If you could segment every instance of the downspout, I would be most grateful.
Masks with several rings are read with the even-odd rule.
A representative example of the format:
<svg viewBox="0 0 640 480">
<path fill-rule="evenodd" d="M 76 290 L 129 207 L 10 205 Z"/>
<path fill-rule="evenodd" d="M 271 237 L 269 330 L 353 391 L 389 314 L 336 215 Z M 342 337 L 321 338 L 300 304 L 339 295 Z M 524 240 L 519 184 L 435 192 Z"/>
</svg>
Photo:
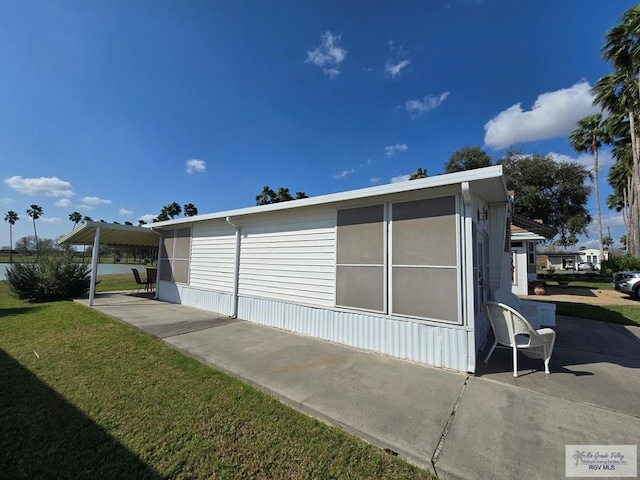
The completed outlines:
<svg viewBox="0 0 640 480">
<path fill-rule="evenodd" d="M 93 306 L 95 293 L 96 282 L 98 263 L 99 255 L 100 233 L 100 226 L 98 225 L 95 232 L 94 238 L 94 242 L 92 254 L 92 266 L 90 283 L 89 302 L 89 307 Z"/>
<path fill-rule="evenodd" d="M 474 309 L 476 290 L 473 263 L 473 251 L 476 246 L 473 243 L 472 195 L 469 182 L 463 182 L 461 185 L 461 191 L 463 202 L 463 224 L 464 226 L 462 234 L 462 256 L 464 285 L 463 316 L 465 318 L 467 338 L 467 363 L 466 368 L 468 372 L 475 372 L 476 362 L 475 313 Z"/>
<path fill-rule="evenodd" d="M 239 279 L 240 257 L 241 235 L 240 226 L 232 223 L 228 215 L 225 219 L 227 223 L 231 226 L 235 228 L 235 252 L 234 267 L 233 290 L 233 309 L 231 317 L 233 318 L 237 318 L 238 311 L 239 287 Z"/>
</svg>

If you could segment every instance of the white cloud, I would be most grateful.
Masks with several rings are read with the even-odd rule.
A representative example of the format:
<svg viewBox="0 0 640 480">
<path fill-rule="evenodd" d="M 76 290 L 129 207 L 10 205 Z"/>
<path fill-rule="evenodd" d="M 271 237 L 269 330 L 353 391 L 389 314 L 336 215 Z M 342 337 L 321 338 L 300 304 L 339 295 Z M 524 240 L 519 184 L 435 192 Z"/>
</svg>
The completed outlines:
<svg viewBox="0 0 640 480">
<path fill-rule="evenodd" d="M 186 173 L 190 174 L 197 173 L 203 173 L 206 169 L 206 162 L 202 160 L 198 159 L 191 159 L 186 162 Z"/>
<path fill-rule="evenodd" d="M 370 183 L 375 184 L 375 183 L 379 183 L 381 179 L 379 178 L 381 177 L 373 177 L 370 179 Z"/>
<path fill-rule="evenodd" d="M 12 203 L 13 203 L 14 200 L 10 198 L 0 198 L 0 204 L 4 205 L 8 205 Z"/>
<path fill-rule="evenodd" d="M 599 107 L 592 105 L 593 97 L 591 91 L 591 87 L 588 82 L 582 81 L 569 88 L 544 93 L 538 96 L 531 110 L 527 112 L 523 110 L 520 102 L 501 112 L 485 124 L 485 145 L 497 149 L 502 149 L 514 144 L 567 136 L 576 128 L 576 122 L 586 116 L 599 112 Z"/>
<path fill-rule="evenodd" d="M 340 65 L 344 60 L 347 54 L 347 50 L 338 45 L 341 39 L 341 35 L 335 35 L 329 31 L 321 35 L 322 40 L 322 44 L 312 50 L 307 50 L 307 58 L 304 63 L 310 63 L 323 69 L 323 72 L 332 79 L 336 78 L 340 73 Z"/>
<path fill-rule="evenodd" d="M 333 176 L 334 179 L 342 179 L 351 174 L 355 172 L 355 170 L 353 169 L 348 169 L 350 170 L 345 170 L 343 171 L 339 174 Z"/>
<path fill-rule="evenodd" d="M 411 63 L 410 60 L 405 59 L 395 64 L 393 60 L 388 60 L 385 65 L 385 74 L 393 79 L 398 78 L 402 69 L 406 67 Z"/>
<path fill-rule="evenodd" d="M 447 99 L 450 94 L 448 91 L 436 96 L 430 95 L 425 96 L 421 99 L 410 100 L 405 103 L 405 110 L 409 112 L 413 113 L 417 115 L 421 115 L 427 112 L 436 108 Z"/>
<path fill-rule="evenodd" d="M 393 146 L 386 146 L 384 149 L 387 156 L 389 157 L 394 156 L 396 152 L 400 151 L 404 151 L 408 150 L 408 146 L 405 144 L 397 144 Z"/>
<path fill-rule="evenodd" d="M 39 219 L 39 221 L 46 223 L 56 224 L 60 224 L 62 223 L 62 219 L 57 217 L 44 217 L 44 216 Z"/>
<path fill-rule="evenodd" d="M 405 174 L 407 175 L 402 175 L 394 177 L 391 178 L 391 183 L 395 183 L 407 181 L 410 179 L 411 175 L 412 174 Z"/>
<path fill-rule="evenodd" d="M 71 201 L 68 199 L 66 197 L 55 202 L 54 205 L 57 207 L 67 207 L 71 205 Z"/>
<path fill-rule="evenodd" d="M 133 211 L 122 208 L 121 208 L 118 213 L 121 215 L 132 215 L 134 213 Z"/>
<path fill-rule="evenodd" d="M 565 161 L 576 162 L 582 165 L 591 172 L 593 171 L 593 155 L 589 154 L 581 154 L 576 157 L 574 157 L 567 155 L 550 152 L 549 156 L 557 161 Z M 601 172 L 604 167 L 608 167 L 614 163 L 614 160 L 609 150 L 599 151 L 598 157 L 599 171 Z"/>
<path fill-rule="evenodd" d="M 150 214 L 146 214 L 142 216 L 139 219 L 144 221 L 148 223 L 152 223 L 154 218 L 158 217 L 157 216 L 157 215 Z"/>
<path fill-rule="evenodd" d="M 82 201 L 84 205 L 95 206 L 105 204 L 111 204 L 112 200 L 102 199 L 98 197 L 86 196 L 81 199 L 81 203 Z"/>
<path fill-rule="evenodd" d="M 56 177 L 24 178 L 20 176 L 13 176 L 4 180 L 4 183 L 11 188 L 19 192 L 30 195 L 41 195 L 53 197 L 66 197 L 74 195 L 71 184 Z"/>
<path fill-rule="evenodd" d="M 615 212 L 605 213 L 607 214 L 602 215 L 602 222 L 603 228 L 606 232 L 606 227 L 625 227 L 624 220 L 622 213 L 613 211 Z"/>
</svg>

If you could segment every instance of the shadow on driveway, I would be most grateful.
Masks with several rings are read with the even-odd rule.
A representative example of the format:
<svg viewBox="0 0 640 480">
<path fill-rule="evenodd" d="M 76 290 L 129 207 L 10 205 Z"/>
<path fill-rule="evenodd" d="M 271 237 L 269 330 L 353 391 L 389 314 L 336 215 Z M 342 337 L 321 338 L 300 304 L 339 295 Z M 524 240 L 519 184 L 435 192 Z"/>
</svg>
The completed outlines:
<svg viewBox="0 0 640 480">
<path fill-rule="evenodd" d="M 492 337 L 479 355 L 475 376 L 529 389 L 533 391 L 602 407 L 640 417 L 640 403 L 636 401 L 640 396 L 640 327 L 632 327 L 610 323 L 558 316 L 556 328 L 557 339 L 550 365 L 551 375 L 544 374 L 543 362 L 539 359 L 531 359 L 520 354 L 518 358 L 519 378 L 512 377 L 512 354 L 510 349 L 496 349 L 488 364 L 483 361 L 493 341 Z"/>
</svg>

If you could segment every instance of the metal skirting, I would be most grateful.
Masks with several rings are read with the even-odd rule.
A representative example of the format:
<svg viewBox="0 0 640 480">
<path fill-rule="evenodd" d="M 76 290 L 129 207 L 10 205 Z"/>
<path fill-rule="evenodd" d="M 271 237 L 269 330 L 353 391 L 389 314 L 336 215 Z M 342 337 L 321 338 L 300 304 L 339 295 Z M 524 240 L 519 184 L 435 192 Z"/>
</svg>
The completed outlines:
<svg viewBox="0 0 640 480">
<path fill-rule="evenodd" d="M 166 282 L 162 282 L 158 289 L 160 300 L 181 304 L 218 313 L 229 316 L 233 316 L 233 295 L 228 293 L 202 289 Z"/>
<path fill-rule="evenodd" d="M 325 309 L 262 298 L 240 296 L 238 306 L 238 318 L 256 323 L 302 334 L 429 365 L 468 372 L 468 332 L 461 327 L 445 324 L 438 326 L 421 322 L 356 312 L 349 312 Z M 231 294 L 172 284 L 167 284 L 160 287 L 160 299 L 171 302 L 212 311 L 227 315 L 232 315 L 233 307 L 233 298 Z"/>
<path fill-rule="evenodd" d="M 270 326 L 389 355 L 429 365 L 463 371 L 468 371 L 467 331 L 448 325 L 436 326 L 414 321 L 381 316 L 375 316 L 362 313 L 338 311 L 293 304 L 255 297 L 240 297 L 238 314 L 239 318 Z"/>
</svg>

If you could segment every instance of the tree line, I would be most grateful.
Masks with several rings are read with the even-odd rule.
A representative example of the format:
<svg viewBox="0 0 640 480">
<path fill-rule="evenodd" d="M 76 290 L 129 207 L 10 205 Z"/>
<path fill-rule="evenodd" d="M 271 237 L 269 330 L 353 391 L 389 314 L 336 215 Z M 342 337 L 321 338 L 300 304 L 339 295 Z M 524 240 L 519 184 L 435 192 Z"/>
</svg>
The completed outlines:
<svg viewBox="0 0 640 480">
<path fill-rule="evenodd" d="M 558 244 L 565 246 L 577 243 L 577 235 L 585 234 L 592 218 L 586 207 L 591 189 L 586 183 L 591 173 L 583 166 L 574 162 L 556 160 L 551 155 L 525 154 L 516 150 L 511 150 L 495 162 L 487 153 L 478 146 L 466 146 L 453 153 L 444 165 L 444 173 L 452 173 L 497 165 L 502 165 L 507 188 L 515 192 L 513 212 L 529 218 L 541 220 L 559 235 Z M 427 177 L 427 171 L 420 167 L 410 176 L 410 180 Z"/>
<path fill-rule="evenodd" d="M 24 253 L 33 251 L 37 254 L 42 250 L 50 250 L 54 241 L 50 239 L 46 239 L 39 241 L 37 234 L 36 221 L 44 215 L 44 209 L 40 206 L 36 204 L 32 204 L 26 211 L 27 216 L 33 220 L 34 237 L 24 237 L 15 243 L 15 249 Z M 171 219 L 183 212 L 186 217 L 194 216 L 198 214 L 198 208 L 192 203 L 187 203 L 181 207 L 177 202 L 173 202 L 163 207 L 157 217 L 154 217 L 152 221 L 157 222 Z M 5 212 L 4 220 L 9 224 L 10 237 L 9 254 L 9 263 L 13 262 L 14 241 L 13 240 L 13 227 L 20 218 L 19 214 L 12 210 Z M 80 212 L 74 211 L 67 216 L 73 224 L 73 230 L 78 224 L 95 220 L 89 216 L 83 216 Z M 144 219 L 138 219 L 138 225 L 142 225 L 147 223 Z M 123 225 L 134 225 L 129 221 L 125 221 Z M 99 222 L 104 223 L 109 223 L 104 220 L 100 219 Z M 113 224 L 120 224 L 114 220 Z"/>
<path fill-rule="evenodd" d="M 309 198 L 305 192 L 301 191 L 296 192 L 294 197 L 291 194 L 289 188 L 284 187 L 280 187 L 275 191 L 266 185 L 259 194 L 255 196 L 256 205 L 264 205 L 283 202 L 298 199 Z"/>
</svg>

